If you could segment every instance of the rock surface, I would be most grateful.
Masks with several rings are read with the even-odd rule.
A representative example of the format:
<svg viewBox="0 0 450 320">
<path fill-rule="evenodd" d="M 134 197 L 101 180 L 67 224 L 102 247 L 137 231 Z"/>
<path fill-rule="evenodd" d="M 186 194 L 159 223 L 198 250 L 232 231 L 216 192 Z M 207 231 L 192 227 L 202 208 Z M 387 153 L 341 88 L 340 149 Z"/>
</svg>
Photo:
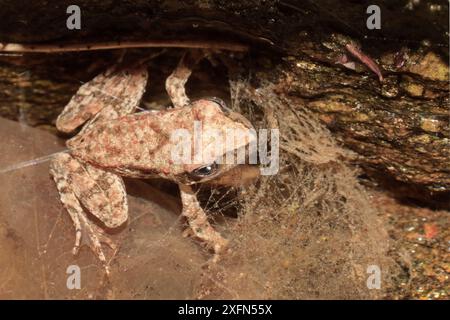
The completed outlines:
<svg viewBox="0 0 450 320">
<path fill-rule="evenodd" d="M 0 200 L 0 299 L 60 299 L 75 298 L 79 299 L 106 298 L 184 299 L 192 297 L 193 286 L 207 257 L 196 244 L 182 237 L 182 223 L 179 218 L 180 204 L 176 198 L 164 193 L 141 181 L 127 181 L 127 190 L 129 195 L 130 215 L 127 225 L 114 232 L 111 236 L 119 241 L 120 249 L 111 264 L 112 274 L 109 282 L 105 279 L 102 267 L 87 247 L 82 247 L 77 257 L 71 254 L 75 234 L 70 218 L 61 205 L 53 182 L 48 173 L 48 161 L 39 164 L 0 174 L 1 189 Z M 45 131 L 28 127 L 0 118 L 0 168 L 53 153 L 64 149 L 62 141 Z M 80 266 L 81 274 L 81 289 L 69 290 L 66 285 L 69 276 L 66 272 L 70 265 Z"/>
</svg>

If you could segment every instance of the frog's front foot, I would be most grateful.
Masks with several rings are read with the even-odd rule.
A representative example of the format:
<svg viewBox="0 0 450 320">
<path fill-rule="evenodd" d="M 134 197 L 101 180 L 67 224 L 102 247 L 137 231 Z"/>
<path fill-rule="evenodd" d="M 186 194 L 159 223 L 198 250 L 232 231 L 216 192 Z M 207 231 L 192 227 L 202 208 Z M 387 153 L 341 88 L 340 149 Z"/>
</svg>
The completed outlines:
<svg viewBox="0 0 450 320">
<path fill-rule="evenodd" d="M 214 229 L 208 221 L 206 213 L 200 206 L 195 193 L 190 186 L 181 184 L 179 184 L 180 192 L 183 205 L 182 215 L 186 217 L 191 230 L 195 237 L 203 241 L 208 246 L 213 249 L 214 253 L 213 262 L 217 262 L 221 254 L 225 251 L 228 246 L 228 240 L 222 237 L 222 235 Z"/>
<path fill-rule="evenodd" d="M 186 106 L 190 104 L 190 100 L 186 94 L 185 85 L 189 78 L 195 65 L 208 54 L 204 51 L 198 50 L 190 50 L 183 55 L 174 71 L 169 76 L 166 80 L 165 87 L 174 107 L 177 108 Z"/>
</svg>

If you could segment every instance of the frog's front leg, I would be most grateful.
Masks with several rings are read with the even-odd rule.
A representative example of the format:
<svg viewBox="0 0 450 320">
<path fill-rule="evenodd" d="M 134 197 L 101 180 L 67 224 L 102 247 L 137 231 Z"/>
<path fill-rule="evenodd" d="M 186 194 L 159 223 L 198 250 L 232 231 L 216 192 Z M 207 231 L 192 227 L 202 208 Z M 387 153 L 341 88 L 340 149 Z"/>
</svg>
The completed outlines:
<svg viewBox="0 0 450 320">
<path fill-rule="evenodd" d="M 108 274 L 109 268 L 102 248 L 101 243 L 105 243 L 115 250 L 115 245 L 102 229 L 93 222 L 89 220 L 83 208 L 85 208 L 109 228 L 114 228 L 123 224 L 128 219 L 128 207 L 124 184 L 121 177 L 109 172 L 98 169 L 88 164 L 80 162 L 69 154 L 59 154 L 51 163 L 50 168 L 50 172 L 57 186 L 60 195 L 61 201 L 68 212 L 74 224 L 76 232 L 76 238 L 73 253 L 77 253 L 81 244 L 87 244 L 94 252 L 99 259 L 103 264 Z"/>
<path fill-rule="evenodd" d="M 186 217 L 190 227 L 196 237 L 200 239 L 213 248 L 215 255 L 214 259 L 217 259 L 219 254 L 226 248 L 228 241 L 222 237 L 220 233 L 215 230 L 209 223 L 205 211 L 201 207 L 198 201 L 195 193 L 189 185 L 179 184 L 179 187 L 183 206 L 182 215 Z"/>
<path fill-rule="evenodd" d="M 191 50 L 183 55 L 176 68 L 166 80 L 165 87 L 174 107 L 182 107 L 186 106 L 190 104 L 190 99 L 186 96 L 185 85 L 189 78 L 195 65 L 203 58 L 205 57 L 205 53 L 200 50 Z"/>
</svg>

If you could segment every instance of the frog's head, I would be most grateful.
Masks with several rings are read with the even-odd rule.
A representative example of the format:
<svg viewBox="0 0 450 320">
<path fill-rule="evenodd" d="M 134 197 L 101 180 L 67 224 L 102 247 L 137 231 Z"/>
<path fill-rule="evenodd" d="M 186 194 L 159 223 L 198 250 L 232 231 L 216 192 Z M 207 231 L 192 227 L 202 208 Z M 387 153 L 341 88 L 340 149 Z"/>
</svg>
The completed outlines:
<svg viewBox="0 0 450 320">
<path fill-rule="evenodd" d="M 249 164 L 250 154 L 256 151 L 256 131 L 250 122 L 242 115 L 229 109 L 221 99 L 216 98 L 200 99 L 192 103 L 190 109 L 195 123 L 193 130 L 194 144 L 192 155 L 192 163 L 183 165 L 183 172 L 177 178 L 186 184 L 209 183 L 227 185 L 240 185 L 245 184 L 259 176 L 259 167 Z"/>
</svg>

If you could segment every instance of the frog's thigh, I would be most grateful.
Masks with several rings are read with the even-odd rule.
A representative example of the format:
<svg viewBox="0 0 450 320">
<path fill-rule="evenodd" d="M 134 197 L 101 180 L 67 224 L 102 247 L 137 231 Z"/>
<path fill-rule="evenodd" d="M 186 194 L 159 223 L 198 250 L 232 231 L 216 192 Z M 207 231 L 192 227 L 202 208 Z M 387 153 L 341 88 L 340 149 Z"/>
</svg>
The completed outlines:
<svg viewBox="0 0 450 320">
<path fill-rule="evenodd" d="M 180 192 L 183 206 L 182 213 L 187 219 L 190 226 L 195 236 L 204 241 L 213 248 L 216 254 L 220 253 L 227 245 L 227 240 L 222 237 L 220 233 L 215 230 L 209 223 L 205 211 L 201 207 L 198 201 L 195 193 L 190 186 L 179 184 Z"/>
<path fill-rule="evenodd" d="M 88 164 L 80 162 L 68 154 L 59 154 L 52 164 L 52 171 L 59 173 L 63 172 L 62 176 L 66 180 L 70 190 L 86 209 L 104 223 L 107 227 L 112 228 L 118 227 L 126 221 L 128 216 L 128 208 L 125 188 L 121 177 L 115 174 L 98 169 Z"/>
</svg>

